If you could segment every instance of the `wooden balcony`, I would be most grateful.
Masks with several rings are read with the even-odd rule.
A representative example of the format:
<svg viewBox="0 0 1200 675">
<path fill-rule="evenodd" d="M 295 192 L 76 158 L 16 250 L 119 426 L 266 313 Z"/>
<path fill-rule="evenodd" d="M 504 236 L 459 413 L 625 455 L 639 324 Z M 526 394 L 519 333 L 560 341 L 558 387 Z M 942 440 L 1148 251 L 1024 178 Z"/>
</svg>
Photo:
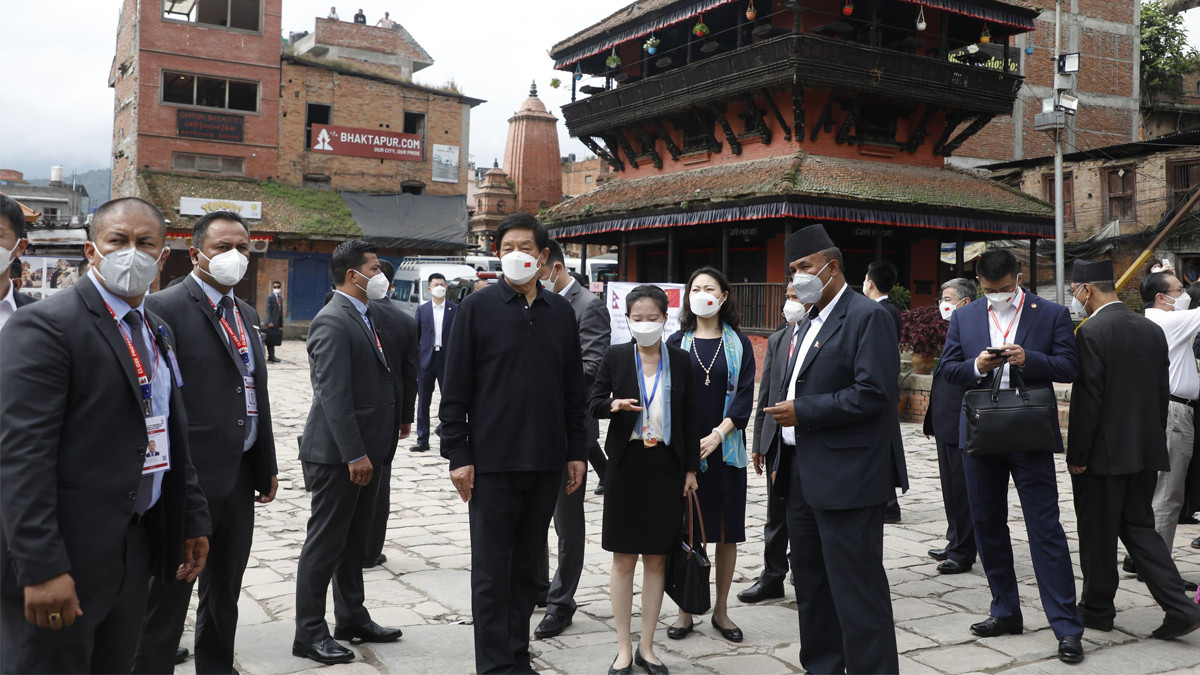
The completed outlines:
<svg viewBox="0 0 1200 675">
<path fill-rule="evenodd" d="M 726 99 L 765 88 L 792 87 L 794 75 L 804 87 L 848 91 L 901 102 L 918 102 L 975 113 L 1010 114 L 1023 78 L 980 67 L 967 65 L 810 34 L 782 36 L 720 54 L 567 104 L 562 110 L 572 136 L 595 135 L 622 125 L 630 125 L 711 101 Z"/>
</svg>

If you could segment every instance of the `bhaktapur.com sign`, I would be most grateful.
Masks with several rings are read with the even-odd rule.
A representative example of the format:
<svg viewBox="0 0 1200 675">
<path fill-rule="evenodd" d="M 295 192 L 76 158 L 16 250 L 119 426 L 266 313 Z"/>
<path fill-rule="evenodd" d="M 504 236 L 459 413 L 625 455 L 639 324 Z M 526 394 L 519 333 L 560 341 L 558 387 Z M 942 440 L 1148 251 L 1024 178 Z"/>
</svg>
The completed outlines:
<svg viewBox="0 0 1200 675">
<path fill-rule="evenodd" d="M 262 202 L 206 198 L 180 197 L 179 215 L 201 216 L 207 213 L 218 211 L 230 211 L 238 214 L 247 219 L 259 221 L 262 217 Z"/>
<path fill-rule="evenodd" d="M 408 161 L 424 161 L 423 140 L 420 135 L 401 133 L 378 129 L 365 129 L 314 124 L 312 128 L 312 144 L 311 149 L 314 153 L 331 154 Z"/>
</svg>

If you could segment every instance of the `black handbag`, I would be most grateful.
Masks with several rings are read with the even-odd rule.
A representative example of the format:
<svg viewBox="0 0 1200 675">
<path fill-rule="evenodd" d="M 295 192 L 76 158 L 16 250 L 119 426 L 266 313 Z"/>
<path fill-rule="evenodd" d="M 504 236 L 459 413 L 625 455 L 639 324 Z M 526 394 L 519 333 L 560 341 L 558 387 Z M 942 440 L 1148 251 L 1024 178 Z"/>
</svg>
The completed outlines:
<svg viewBox="0 0 1200 675">
<path fill-rule="evenodd" d="M 674 549 L 667 562 L 665 585 L 666 594 L 678 605 L 681 610 L 690 614 L 706 614 L 711 607 L 710 582 L 711 564 L 705 549 L 707 541 L 698 500 L 694 491 L 685 500 L 689 507 L 685 511 L 685 517 L 687 521 L 686 534 L 681 537 L 680 545 Z M 692 524 L 694 520 L 700 522 L 701 540 L 699 547 L 695 546 Z M 691 517 L 694 510 L 696 518 Z"/>
<path fill-rule="evenodd" d="M 969 455 L 980 456 L 1027 452 L 1055 452 L 1060 434 L 1058 422 L 1057 400 L 1053 390 L 1048 388 L 1027 389 L 1018 369 L 1010 367 L 1010 382 L 1015 388 L 1000 389 L 1000 373 L 995 375 L 991 388 L 967 391 L 964 398 L 964 406 L 966 421 L 966 441 L 963 452 Z"/>
</svg>

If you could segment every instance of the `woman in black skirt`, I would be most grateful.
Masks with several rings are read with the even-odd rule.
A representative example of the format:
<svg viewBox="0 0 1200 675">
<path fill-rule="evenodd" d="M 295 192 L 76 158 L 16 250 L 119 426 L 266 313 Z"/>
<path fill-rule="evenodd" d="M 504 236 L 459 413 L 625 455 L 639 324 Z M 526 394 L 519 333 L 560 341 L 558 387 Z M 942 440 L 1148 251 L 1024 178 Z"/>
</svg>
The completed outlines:
<svg viewBox="0 0 1200 675">
<path fill-rule="evenodd" d="M 661 338 L 667 315 L 668 299 L 664 290 L 652 285 L 640 285 L 626 296 L 626 310 L 633 342 L 614 346 L 608 350 L 597 372 L 589 407 L 595 418 L 611 418 L 605 442 L 609 463 L 604 499 L 602 548 L 613 553 L 610 595 L 619 640 L 617 656 L 608 673 L 629 673 L 634 662 L 653 675 L 666 675 L 667 669 L 653 653 L 654 635 L 662 605 L 666 557 L 679 543 L 685 495 L 697 488 L 696 474 L 700 461 L 696 390 L 689 358 L 683 351 L 665 346 Z M 634 572 L 640 554 L 643 564 L 641 628 L 640 645 L 634 653 L 630 637 Z"/>
<path fill-rule="evenodd" d="M 721 272 L 710 266 L 693 272 L 685 290 L 688 294 L 681 313 L 681 329 L 666 340 L 669 346 L 681 348 L 689 354 L 697 385 L 702 458 L 698 493 L 704 527 L 710 542 L 715 542 L 715 573 L 716 593 L 711 624 L 727 641 L 742 642 L 743 633 L 728 617 L 727 604 L 737 556 L 737 544 L 745 541 L 745 517 L 748 455 L 746 451 L 745 430 L 753 410 L 754 398 L 755 358 L 751 342 L 738 330 L 739 318 L 732 301 L 730 284 Z M 675 624 L 668 628 L 668 638 L 679 639 L 686 637 L 694 628 L 693 616 L 681 611 Z"/>
</svg>

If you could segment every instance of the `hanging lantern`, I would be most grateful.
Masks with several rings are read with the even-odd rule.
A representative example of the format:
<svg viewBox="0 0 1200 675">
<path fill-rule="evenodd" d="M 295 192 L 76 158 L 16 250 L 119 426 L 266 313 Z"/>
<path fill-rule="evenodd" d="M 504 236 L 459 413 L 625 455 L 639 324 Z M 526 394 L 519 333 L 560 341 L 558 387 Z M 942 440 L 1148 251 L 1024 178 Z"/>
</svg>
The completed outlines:
<svg viewBox="0 0 1200 675">
<path fill-rule="evenodd" d="M 924 6 L 920 7 L 918 16 L 916 20 L 916 31 L 925 31 L 927 27 L 927 22 L 923 11 L 923 7 Z"/>
<path fill-rule="evenodd" d="M 845 0 L 842 10 L 843 15 L 848 17 L 852 15 L 854 11 L 854 6 L 851 0 Z"/>
<path fill-rule="evenodd" d="M 583 75 L 581 68 L 581 64 L 577 63 L 574 75 L 574 79 L 577 81 L 582 81 Z"/>
<path fill-rule="evenodd" d="M 979 42 L 982 44 L 989 44 L 991 40 L 991 36 L 988 28 L 986 22 L 983 29 L 981 34 Z"/>
<path fill-rule="evenodd" d="M 698 21 L 694 26 L 692 30 L 693 34 L 698 37 L 704 37 L 708 35 L 710 31 L 708 26 L 703 21 L 703 15 L 701 14 Z"/>
<path fill-rule="evenodd" d="M 750 0 L 747 7 L 745 14 L 747 21 L 754 21 L 757 17 L 757 13 L 756 9 L 754 5 L 754 0 Z"/>
</svg>

